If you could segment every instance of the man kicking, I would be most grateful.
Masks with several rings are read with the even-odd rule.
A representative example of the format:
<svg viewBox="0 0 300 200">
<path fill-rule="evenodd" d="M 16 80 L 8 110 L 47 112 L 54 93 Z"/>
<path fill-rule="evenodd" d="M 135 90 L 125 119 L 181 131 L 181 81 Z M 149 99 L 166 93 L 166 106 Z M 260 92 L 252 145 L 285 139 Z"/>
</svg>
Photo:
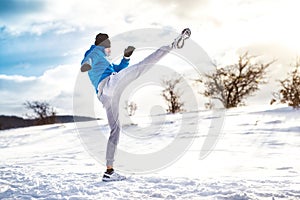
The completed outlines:
<svg viewBox="0 0 300 200">
<path fill-rule="evenodd" d="M 130 58 L 136 47 L 128 46 L 124 51 L 124 55 L 119 65 L 111 64 L 107 59 L 111 52 L 111 44 L 108 34 L 100 33 L 96 36 L 94 45 L 91 46 L 89 50 L 85 53 L 84 58 L 81 63 L 81 72 L 85 72 L 88 71 L 89 78 L 95 89 L 99 100 L 103 105 L 106 111 L 108 122 L 110 129 L 110 135 L 106 150 L 106 163 L 107 169 L 102 178 L 103 181 L 115 181 L 124 180 L 125 176 L 120 175 L 114 171 L 113 166 L 114 158 L 119 138 L 121 127 L 119 121 L 119 100 L 123 91 L 128 84 L 150 69 L 153 66 L 173 49 L 181 49 L 184 45 L 184 41 L 190 37 L 191 33 L 190 29 L 184 29 L 180 35 L 176 38 L 172 44 L 166 46 L 162 46 L 143 60 L 135 65 L 129 66 L 128 67 Z"/>
</svg>

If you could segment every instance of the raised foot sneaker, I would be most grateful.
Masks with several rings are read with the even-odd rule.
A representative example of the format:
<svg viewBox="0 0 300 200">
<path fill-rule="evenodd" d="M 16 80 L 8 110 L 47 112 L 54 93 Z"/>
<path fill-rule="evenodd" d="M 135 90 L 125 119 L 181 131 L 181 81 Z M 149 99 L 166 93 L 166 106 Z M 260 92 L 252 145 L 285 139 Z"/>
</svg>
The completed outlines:
<svg viewBox="0 0 300 200">
<path fill-rule="evenodd" d="M 112 172 L 108 173 L 110 172 L 105 172 L 103 176 L 102 181 L 106 182 L 117 181 L 121 181 L 126 179 L 126 177 L 119 174 L 113 171 Z"/>
<path fill-rule="evenodd" d="M 80 70 L 81 68 L 81 72 L 85 72 L 91 70 L 92 69 L 91 62 L 91 58 L 89 58 L 88 61 L 87 61 L 82 64 Z"/>
<path fill-rule="evenodd" d="M 185 28 L 180 35 L 176 38 L 172 44 L 172 48 L 176 49 L 180 49 L 183 48 L 184 44 L 184 41 L 190 37 L 191 35 L 191 30 L 189 28 Z"/>
</svg>

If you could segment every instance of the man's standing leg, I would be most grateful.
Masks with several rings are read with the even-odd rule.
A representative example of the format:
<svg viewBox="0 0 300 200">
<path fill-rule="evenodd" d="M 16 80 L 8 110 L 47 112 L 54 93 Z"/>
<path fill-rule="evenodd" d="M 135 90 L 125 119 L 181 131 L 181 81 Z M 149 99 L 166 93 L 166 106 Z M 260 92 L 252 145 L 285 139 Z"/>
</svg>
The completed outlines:
<svg viewBox="0 0 300 200">
<path fill-rule="evenodd" d="M 110 106 L 106 107 L 106 111 L 109 125 L 110 129 L 110 134 L 107 145 L 106 154 L 106 158 L 107 162 L 106 164 L 108 168 L 112 168 L 113 167 L 114 157 L 116 151 L 117 145 L 119 141 L 120 131 L 121 130 L 119 120 L 119 112 L 117 107 L 118 105 L 118 103 L 117 103 Z"/>
<path fill-rule="evenodd" d="M 107 145 L 106 152 L 106 161 L 107 171 L 104 173 L 102 181 L 112 181 L 121 180 L 125 179 L 125 176 L 120 175 L 117 173 L 115 173 L 113 168 L 114 158 L 119 140 L 119 139 L 121 128 L 119 121 L 119 111 L 118 109 L 120 96 L 117 94 L 114 96 L 112 96 L 112 93 L 106 93 L 104 89 L 102 93 L 102 94 L 99 98 L 99 99 L 103 104 L 104 107 L 106 111 L 108 122 L 110 129 L 110 134 Z M 107 83 L 109 86 L 109 79 Z"/>
<path fill-rule="evenodd" d="M 107 118 L 110 129 L 110 134 L 107 145 L 106 154 L 106 160 L 107 160 L 106 164 L 108 168 L 112 168 L 114 160 L 114 157 L 119 139 L 121 127 L 119 121 L 119 108 L 118 110 L 120 96 L 119 94 L 108 92 L 111 91 L 108 85 L 111 85 L 110 80 L 110 78 L 114 75 L 111 75 L 105 85 L 105 89 L 103 88 L 101 96 L 98 97 L 101 102 L 103 105 L 106 111 Z"/>
</svg>

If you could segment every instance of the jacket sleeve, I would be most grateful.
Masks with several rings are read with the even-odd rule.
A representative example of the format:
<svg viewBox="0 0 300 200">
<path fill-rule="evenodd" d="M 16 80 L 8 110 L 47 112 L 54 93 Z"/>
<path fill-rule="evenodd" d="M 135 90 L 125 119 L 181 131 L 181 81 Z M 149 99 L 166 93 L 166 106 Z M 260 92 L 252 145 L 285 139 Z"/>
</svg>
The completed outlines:
<svg viewBox="0 0 300 200">
<path fill-rule="evenodd" d="M 119 65 L 113 64 L 112 65 L 115 71 L 118 72 L 127 67 L 128 67 L 129 63 L 129 60 L 131 59 L 125 59 L 124 56 Z"/>
</svg>

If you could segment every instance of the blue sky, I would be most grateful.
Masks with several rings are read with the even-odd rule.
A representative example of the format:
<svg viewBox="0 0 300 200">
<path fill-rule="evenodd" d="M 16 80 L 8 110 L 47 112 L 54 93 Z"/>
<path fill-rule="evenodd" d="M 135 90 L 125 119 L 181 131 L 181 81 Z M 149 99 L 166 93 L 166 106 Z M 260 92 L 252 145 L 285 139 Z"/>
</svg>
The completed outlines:
<svg viewBox="0 0 300 200">
<path fill-rule="evenodd" d="M 278 62 L 272 68 L 272 77 L 281 78 L 288 70 L 290 64 L 300 51 L 299 31 L 297 26 L 300 15 L 298 11 L 299 5 L 298 1 L 288 0 L 284 1 L 258 0 L 202 0 L 198 1 L 190 0 L 182 1 L 178 0 L 148 1 L 137 0 L 127 1 L 115 1 L 89 0 L 85 1 L 73 0 L 0 0 L 0 93 L 1 97 L 0 108 L 0 114 L 23 116 L 25 112 L 22 103 L 27 100 L 47 100 L 62 114 L 72 114 L 72 98 L 75 79 L 78 73 L 79 65 L 85 51 L 94 41 L 95 35 L 99 32 L 105 32 L 112 36 L 131 30 L 145 28 L 155 28 L 179 31 L 185 27 L 190 27 L 193 33 L 191 38 L 202 46 L 214 60 L 221 64 L 232 63 L 240 53 L 246 51 L 258 55 L 263 55 L 265 59 L 277 58 Z M 257 95 L 256 102 L 268 103 L 271 91 L 266 89 Z M 274 80 L 266 88 L 273 87 L 276 91 L 276 84 Z M 132 58 L 138 60 L 142 58 Z"/>
<path fill-rule="evenodd" d="M 1 64 L 0 68 L 1 74 L 14 75 L 16 74 L 26 76 L 41 76 L 46 70 L 50 68 L 55 67 L 60 64 L 68 64 L 73 59 L 77 59 L 71 56 L 69 58 L 68 54 L 71 50 L 71 47 L 78 48 L 80 44 L 79 42 L 81 37 L 82 37 L 83 33 L 69 33 L 63 34 L 58 37 L 53 31 L 49 31 L 40 35 L 36 35 L 29 33 L 23 33 L 19 35 L 14 35 L 12 36 L 5 32 L 7 31 L 3 28 L 0 34 L 3 36 L 3 40 L 1 37 L 1 48 L 0 50 Z"/>
<path fill-rule="evenodd" d="M 43 1 L 37 0 L 24 1 L 14 0 L 2 0 L 0 4 L 0 12 L 1 17 L 5 16 L 6 17 L 11 17 L 15 15 L 15 13 L 18 13 L 22 15 L 28 13 L 36 12 L 44 9 L 46 5 Z"/>
</svg>

